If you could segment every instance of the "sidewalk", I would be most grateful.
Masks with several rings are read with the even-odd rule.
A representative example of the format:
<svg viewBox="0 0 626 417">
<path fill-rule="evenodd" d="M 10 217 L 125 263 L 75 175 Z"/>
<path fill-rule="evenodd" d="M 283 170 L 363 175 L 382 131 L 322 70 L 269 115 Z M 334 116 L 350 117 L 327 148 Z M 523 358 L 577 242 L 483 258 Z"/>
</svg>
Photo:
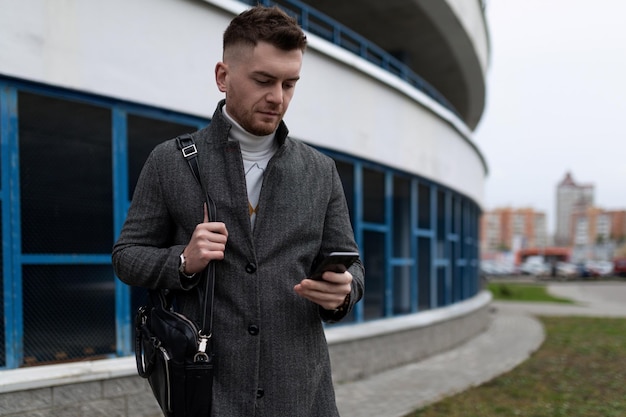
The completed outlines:
<svg viewBox="0 0 626 417">
<path fill-rule="evenodd" d="M 486 382 L 512 369 L 527 359 L 542 343 L 545 337 L 542 325 L 534 316 L 539 315 L 588 315 L 612 317 L 626 317 L 626 283 L 567 283 L 549 284 L 548 291 L 553 295 L 574 300 L 576 304 L 493 302 L 492 321 L 488 330 L 455 349 L 434 356 L 419 362 L 387 371 L 366 379 L 336 386 L 337 402 L 341 417 L 403 417 L 415 410 L 446 397 Z"/>
</svg>

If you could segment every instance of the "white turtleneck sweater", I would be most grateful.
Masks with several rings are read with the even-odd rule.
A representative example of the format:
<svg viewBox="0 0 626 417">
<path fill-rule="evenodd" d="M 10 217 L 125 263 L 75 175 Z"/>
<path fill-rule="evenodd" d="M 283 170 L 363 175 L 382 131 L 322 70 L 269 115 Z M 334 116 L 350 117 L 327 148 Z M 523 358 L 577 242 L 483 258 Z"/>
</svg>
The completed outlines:
<svg viewBox="0 0 626 417">
<path fill-rule="evenodd" d="M 243 160 L 246 182 L 251 226 L 254 227 L 259 198 L 262 186 L 264 173 L 268 163 L 271 158 L 276 152 L 278 147 L 274 139 L 275 132 L 265 136 L 257 136 L 248 132 L 227 113 L 225 105 L 222 110 L 224 116 L 232 125 L 229 134 L 229 140 L 231 140 L 239 142 Z"/>
</svg>

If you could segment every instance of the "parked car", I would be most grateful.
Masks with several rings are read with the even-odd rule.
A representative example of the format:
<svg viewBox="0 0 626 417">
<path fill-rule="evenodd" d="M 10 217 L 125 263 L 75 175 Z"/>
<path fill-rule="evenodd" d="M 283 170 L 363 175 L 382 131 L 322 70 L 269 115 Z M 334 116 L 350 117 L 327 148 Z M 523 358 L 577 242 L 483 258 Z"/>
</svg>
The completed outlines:
<svg viewBox="0 0 626 417">
<path fill-rule="evenodd" d="M 590 276 L 595 277 L 604 277 L 609 276 L 613 274 L 614 267 L 612 262 L 608 261 L 590 261 L 585 264 L 585 267 L 589 273 Z"/>
<path fill-rule="evenodd" d="M 613 274 L 623 277 L 626 277 L 626 258 L 618 258 L 614 260 L 613 270 Z"/>
<path fill-rule="evenodd" d="M 526 260 L 520 267 L 520 271 L 522 274 L 535 276 L 536 277 L 546 276 L 550 274 L 550 267 L 544 262 L 543 257 L 533 257 L 526 258 Z"/>
<path fill-rule="evenodd" d="M 480 265 L 481 271 L 484 275 L 489 276 L 505 276 L 514 275 L 516 271 L 514 265 L 505 262 L 489 260 L 481 260 Z"/>
<path fill-rule="evenodd" d="M 556 275 L 561 278 L 567 279 L 571 279 L 577 277 L 579 272 L 577 267 L 575 264 L 567 262 L 558 262 L 556 265 Z"/>
</svg>

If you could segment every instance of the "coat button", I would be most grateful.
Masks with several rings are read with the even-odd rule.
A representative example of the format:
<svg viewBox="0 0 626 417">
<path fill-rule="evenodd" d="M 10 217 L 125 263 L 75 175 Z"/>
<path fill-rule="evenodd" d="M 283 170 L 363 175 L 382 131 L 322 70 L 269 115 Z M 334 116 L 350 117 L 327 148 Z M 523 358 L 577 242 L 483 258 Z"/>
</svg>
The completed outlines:
<svg viewBox="0 0 626 417">
<path fill-rule="evenodd" d="M 245 267 L 245 271 L 248 273 L 252 274 L 252 273 L 256 272 L 257 268 L 257 266 L 253 263 L 248 263 Z"/>
<path fill-rule="evenodd" d="M 253 324 L 248 327 L 248 332 L 252 335 L 258 335 L 259 333 L 259 328 L 257 325 Z"/>
<path fill-rule="evenodd" d="M 264 395 L 264 390 L 260 388 L 258 389 L 257 390 L 256 398 L 259 399 L 263 397 Z"/>
</svg>

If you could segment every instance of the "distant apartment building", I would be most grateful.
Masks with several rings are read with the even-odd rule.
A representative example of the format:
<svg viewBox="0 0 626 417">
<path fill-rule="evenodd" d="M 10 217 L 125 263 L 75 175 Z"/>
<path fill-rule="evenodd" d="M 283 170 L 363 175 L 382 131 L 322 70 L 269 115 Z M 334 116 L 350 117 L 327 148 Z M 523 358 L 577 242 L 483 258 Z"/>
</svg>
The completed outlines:
<svg viewBox="0 0 626 417">
<path fill-rule="evenodd" d="M 482 254 L 487 254 L 504 251 L 514 251 L 525 248 L 544 247 L 548 246 L 546 217 L 545 213 L 537 211 L 531 208 L 508 208 L 497 208 L 493 210 L 484 212 L 481 219 L 481 231 L 480 244 Z"/>
<path fill-rule="evenodd" d="M 596 246 L 609 243 L 614 244 L 618 244 L 623 243 L 626 239 L 626 210 L 607 210 L 596 207 L 589 207 L 589 208 L 573 211 L 571 218 L 571 236 L 570 246 L 576 247 L 587 246 Z"/>
<path fill-rule="evenodd" d="M 611 219 L 611 226 L 610 239 L 622 243 L 626 243 L 626 209 L 622 210 L 618 210 L 610 211 Z"/>
<path fill-rule="evenodd" d="M 595 207 L 587 207 L 589 208 L 574 210 L 571 216 L 570 234 L 571 238 L 568 246 L 573 246 L 592 245 L 609 241 L 611 234 L 612 221 L 610 213 L 601 208 Z"/>
<path fill-rule="evenodd" d="M 577 184 L 574 180 L 570 172 L 567 172 L 564 179 L 557 185 L 556 198 L 556 223 L 555 242 L 557 246 L 570 246 L 574 235 L 575 226 L 572 223 L 572 215 L 576 212 L 582 212 L 594 205 L 594 186 L 591 184 Z"/>
</svg>

